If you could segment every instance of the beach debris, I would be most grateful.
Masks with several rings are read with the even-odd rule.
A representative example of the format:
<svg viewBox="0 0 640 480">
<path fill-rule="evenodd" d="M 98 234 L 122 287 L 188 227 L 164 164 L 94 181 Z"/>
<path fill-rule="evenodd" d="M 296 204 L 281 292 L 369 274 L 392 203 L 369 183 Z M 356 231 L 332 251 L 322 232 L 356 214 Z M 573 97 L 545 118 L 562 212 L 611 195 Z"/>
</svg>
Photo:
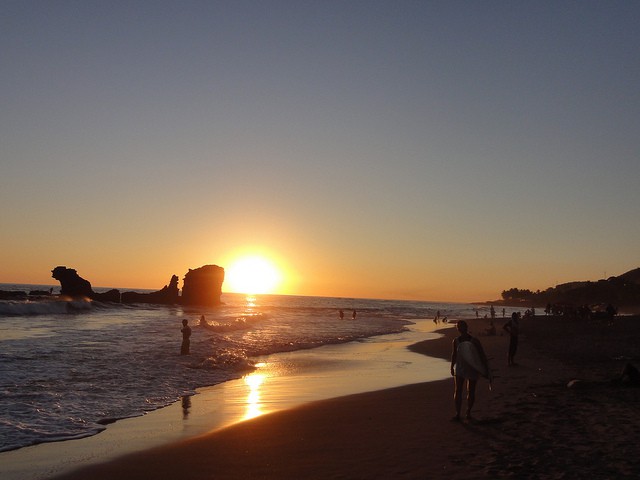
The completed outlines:
<svg viewBox="0 0 640 480">
<path fill-rule="evenodd" d="M 582 380 L 578 379 L 574 379 L 570 381 L 569 381 L 567 385 L 567 388 L 572 389 L 582 388 L 584 386 L 584 382 Z"/>
</svg>

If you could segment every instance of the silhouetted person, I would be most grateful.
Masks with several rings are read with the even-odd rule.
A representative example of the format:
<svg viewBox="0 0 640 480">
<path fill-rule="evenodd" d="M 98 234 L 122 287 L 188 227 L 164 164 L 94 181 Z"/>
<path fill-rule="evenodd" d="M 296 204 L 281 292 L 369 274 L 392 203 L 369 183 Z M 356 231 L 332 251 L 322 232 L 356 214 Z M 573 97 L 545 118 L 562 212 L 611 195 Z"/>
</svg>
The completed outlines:
<svg viewBox="0 0 640 480">
<path fill-rule="evenodd" d="M 188 325 L 188 320 L 183 318 L 182 323 L 183 327 L 181 330 L 183 338 L 181 346 L 181 355 L 188 355 L 190 352 L 190 337 L 192 332 L 190 327 Z"/>
<path fill-rule="evenodd" d="M 636 386 L 640 385 L 640 371 L 634 366 L 630 363 L 627 363 L 624 368 L 621 375 L 621 382 L 625 384 L 630 385 Z"/>
<path fill-rule="evenodd" d="M 617 309 L 610 303 L 606 306 L 606 312 L 609 323 L 610 325 L 613 321 L 614 317 L 617 313 Z"/>
<path fill-rule="evenodd" d="M 454 378 L 454 401 L 456 414 L 452 419 L 456 421 L 460 421 L 460 416 L 462 404 L 462 393 L 465 383 L 467 391 L 467 402 L 466 419 L 471 420 L 471 411 L 475 402 L 475 392 L 478 379 L 480 375 L 478 371 L 470 366 L 464 359 L 458 357 L 458 347 L 463 342 L 472 342 L 476 349 L 485 368 L 488 374 L 489 370 L 486 356 L 480 342 L 468 333 L 468 325 L 463 319 L 457 322 L 456 327 L 460 335 L 454 339 L 452 345 L 451 368 L 451 374 Z"/>
<path fill-rule="evenodd" d="M 502 328 L 510 334 L 510 338 L 508 354 L 508 365 L 510 366 L 515 365 L 514 357 L 517 351 L 518 344 L 519 328 L 520 328 L 519 321 L 519 315 L 517 312 L 513 312 L 511 318 Z"/>
<path fill-rule="evenodd" d="M 340 309 L 339 312 L 339 317 L 342 321 L 344 318 L 344 313 L 342 309 Z"/>
<path fill-rule="evenodd" d="M 493 321 L 490 321 L 490 323 L 489 327 L 486 328 L 485 332 L 487 336 L 495 336 L 496 334 L 496 328 Z"/>
<path fill-rule="evenodd" d="M 185 421 L 188 417 L 190 412 L 191 404 L 191 397 L 189 396 L 182 396 L 181 401 L 183 413 L 183 418 Z"/>
<path fill-rule="evenodd" d="M 352 315 L 352 319 L 355 320 L 357 315 L 357 314 L 356 310 L 353 310 Z"/>
</svg>

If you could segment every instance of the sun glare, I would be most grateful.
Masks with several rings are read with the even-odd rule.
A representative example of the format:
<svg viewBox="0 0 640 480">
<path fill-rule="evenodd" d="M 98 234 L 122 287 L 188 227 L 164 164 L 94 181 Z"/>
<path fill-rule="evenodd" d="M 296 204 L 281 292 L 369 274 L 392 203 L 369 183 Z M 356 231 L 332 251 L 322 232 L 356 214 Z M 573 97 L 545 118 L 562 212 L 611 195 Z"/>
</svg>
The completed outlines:
<svg viewBox="0 0 640 480">
<path fill-rule="evenodd" d="M 236 293 L 259 294 L 264 294 L 275 293 L 282 279 L 280 271 L 268 260 L 262 257 L 256 256 L 250 257 L 243 257 L 225 268 L 225 291 Z"/>
</svg>

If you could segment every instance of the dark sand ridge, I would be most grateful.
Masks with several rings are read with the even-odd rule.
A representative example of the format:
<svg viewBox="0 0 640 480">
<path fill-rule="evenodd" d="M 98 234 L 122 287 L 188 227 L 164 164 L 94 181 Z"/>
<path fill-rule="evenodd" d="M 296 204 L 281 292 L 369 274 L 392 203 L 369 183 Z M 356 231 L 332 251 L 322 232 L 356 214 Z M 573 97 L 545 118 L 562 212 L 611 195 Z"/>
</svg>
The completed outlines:
<svg viewBox="0 0 640 480">
<path fill-rule="evenodd" d="M 640 359 L 640 319 L 636 317 L 619 318 L 612 326 L 599 323 L 584 324 L 540 317 L 522 322 L 523 333 L 515 367 L 506 367 L 507 336 L 479 337 L 497 369 L 493 392 L 489 392 L 485 381 L 480 381 L 473 424 L 452 423 L 452 380 L 432 382 L 326 400 L 267 415 L 197 438 L 116 459 L 110 463 L 91 466 L 57 478 L 62 479 L 297 479 L 302 478 L 333 479 L 433 479 L 514 478 L 521 479 L 636 478 L 640 469 L 640 448 L 637 444 L 640 408 L 640 389 L 612 384 L 628 358 Z M 443 339 L 421 342 L 412 349 L 447 359 L 454 331 L 448 328 Z M 470 321 L 471 334 L 484 331 L 486 320 Z M 580 378 L 579 388 L 567 389 L 568 381 Z"/>
</svg>

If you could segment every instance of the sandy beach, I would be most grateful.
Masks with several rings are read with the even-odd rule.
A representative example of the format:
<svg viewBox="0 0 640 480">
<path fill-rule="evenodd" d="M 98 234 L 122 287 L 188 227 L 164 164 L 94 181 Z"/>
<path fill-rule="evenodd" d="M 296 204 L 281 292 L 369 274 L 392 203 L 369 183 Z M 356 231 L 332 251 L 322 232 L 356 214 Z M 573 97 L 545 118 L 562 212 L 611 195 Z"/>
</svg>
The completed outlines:
<svg viewBox="0 0 640 480">
<path fill-rule="evenodd" d="M 496 373 L 491 392 L 485 380 L 480 380 L 473 422 L 452 423 L 452 380 L 443 380 L 326 400 L 262 416 L 206 435 L 127 456 L 105 464 L 94 465 L 57 478 L 62 479 L 292 479 L 302 478 L 345 479 L 403 478 L 416 479 L 525 478 L 547 479 L 570 478 L 636 478 L 640 468 L 640 448 L 637 443 L 640 389 L 616 382 L 627 361 L 637 362 L 640 317 L 619 317 L 612 326 L 601 322 L 582 323 L 555 318 L 539 317 L 522 321 L 522 333 L 515 367 L 506 367 L 507 335 L 481 336 L 488 321 L 481 319 L 470 321 L 470 332 L 480 338 Z M 454 329 L 445 329 L 443 339 L 425 341 L 411 347 L 414 351 L 448 359 Z M 577 379 L 572 389 L 567 384 Z"/>
</svg>

